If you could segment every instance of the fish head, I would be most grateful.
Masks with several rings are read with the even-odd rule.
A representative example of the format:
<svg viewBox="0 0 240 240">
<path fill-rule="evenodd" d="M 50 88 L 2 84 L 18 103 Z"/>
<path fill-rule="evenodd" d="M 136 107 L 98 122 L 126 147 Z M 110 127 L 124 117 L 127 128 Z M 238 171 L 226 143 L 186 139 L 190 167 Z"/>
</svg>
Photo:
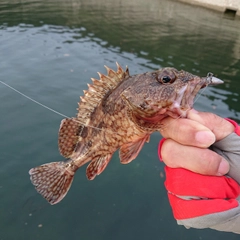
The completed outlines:
<svg viewBox="0 0 240 240">
<path fill-rule="evenodd" d="M 123 91 L 121 95 L 131 111 L 136 117 L 147 121 L 156 122 L 168 116 L 176 118 L 181 117 L 186 117 L 187 111 L 193 107 L 194 99 L 199 90 L 209 85 L 213 85 L 223 83 L 223 81 L 215 77 L 209 73 L 207 77 L 199 77 L 183 70 L 179 71 L 174 68 L 167 67 L 156 71 L 132 76 L 132 84 Z"/>
</svg>

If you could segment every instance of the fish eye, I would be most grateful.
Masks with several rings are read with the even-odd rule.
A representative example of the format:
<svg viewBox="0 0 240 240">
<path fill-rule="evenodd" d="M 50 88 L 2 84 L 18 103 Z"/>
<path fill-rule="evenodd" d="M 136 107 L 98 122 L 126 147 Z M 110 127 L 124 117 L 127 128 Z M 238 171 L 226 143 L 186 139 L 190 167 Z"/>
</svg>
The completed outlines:
<svg viewBox="0 0 240 240">
<path fill-rule="evenodd" d="M 178 70 L 176 70 L 172 68 L 164 68 L 166 69 L 161 69 L 158 71 L 154 72 L 153 76 L 159 83 L 169 85 L 167 84 L 171 84 L 177 79 L 176 72 Z"/>
<path fill-rule="evenodd" d="M 165 75 L 161 76 L 158 76 L 157 81 L 163 84 L 170 84 L 174 82 L 175 80 L 175 76 Z"/>
<path fill-rule="evenodd" d="M 162 80 L 162 83 L 169 83 L 171 80 L 172 79 L 168 76 L 163 76 L 161 80 Z"/>
</svg>

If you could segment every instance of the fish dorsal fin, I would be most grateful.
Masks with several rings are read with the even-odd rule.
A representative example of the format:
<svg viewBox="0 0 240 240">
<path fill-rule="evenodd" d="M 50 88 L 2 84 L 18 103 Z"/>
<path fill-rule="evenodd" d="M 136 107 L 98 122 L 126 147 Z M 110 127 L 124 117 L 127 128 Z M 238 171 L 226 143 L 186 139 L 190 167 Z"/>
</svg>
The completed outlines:
<svg viewBox="0 0 240 240">
<path fill-rule="evenodd" d="M 123 164 L 127 164 L 129 163 L 137 157 L 143 146 L 145 142 L 149 142 L 150 138 L 150 135 L 146 135 L 145 137 L 138 140 L 139 141 L 131 142 L 127 143 L 121 146 L 119 153 L 120 161 Z"/>
<path fill-rule="evenodd" d="M 86 170 L 86 174 L 88 179 L 91 180 L 93 180 L 96 176 L 97 175 L 101 174 L 104 170 L 108 164 L 111 159 L 112 155 L 113 154 L 108 154 L 104 156 L 101 156 L 97 159 L 96 160 L 92 160 L 90 164 L 88 166 Z"/>
<path fill-rule="evenodd" d="M 93 113 L 95 109 L 109 93 L 111 91 L 117 87 L 119 83 L 129 76 L 129 71 L 127 66 L 125 72 L 123 69 L 117 62 L 117 70 L 116 72 L 109 68 L 105 66 L 105 67 L 107 71 L 107 75 L 106 75 L 99 73 L 100 80 L 99 80 L 92 78 L 93 84 L 88 84 L 88 90 L 84 90 L 84 96 L 79 98 L 81 99 L 79 103 L 78 102 L 79 107 L 78 108 L 77 119 L 83 124 L 88 125 L 90 121 L 91 114 Z"/>
<path fill-rule="evenodd" d="M 59 152 L 60 150 L 61 155 L 67 158 L 69 158 L 73 152 L 79 139 L 79 135 L 81 134 L 82 128 L 83 126 L 74 118 L 68 118 L 62 120 L 60 126 L 58 140 Z"/>
</svg>

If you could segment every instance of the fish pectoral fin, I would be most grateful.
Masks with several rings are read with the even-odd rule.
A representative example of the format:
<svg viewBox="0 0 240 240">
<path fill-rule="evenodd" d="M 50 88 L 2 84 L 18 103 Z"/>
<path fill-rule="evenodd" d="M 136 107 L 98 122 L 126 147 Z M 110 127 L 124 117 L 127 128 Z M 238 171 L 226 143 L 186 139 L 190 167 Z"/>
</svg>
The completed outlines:
<svg viewBox="0 0 240 240">
<path fill-rule="evenodd" d="M 81 129 L 81 124 L 74 118 L 71 118 L 67 119 L 63 119 L 61 122 L 60 128 L 59 131 L 58 142 L 59 150 L 62 156 L 63 156 L 66 158 L 70 158 L 70 157 L 74 150 L 79 139 L 79 133 Z"/>
<path fill-rule="evenodd" d="M 93 180 L 96 176 L 97 175 L 101 174 L 104 170 L 110 161 L 112 156 L 112 154 L 106 154 L 108 155 L 101 156 L 95 160 L 92 160 L 90 164 L 88 166 L 86 170 L 86 174 L 88 179 L 91 180 Z"/>
<path fill-rule="evenodd" d="M 139 140 L 134 142 L 130 142 L 121 146 L 119 153 L 120 161 L 123 164 L 127 164 L 129 163 L 137 157 L 143 146 L 145 142 L 149 142 L 150 138 L 150 135 L 147 135 L 143 138 L 139 139 Z"/>
</svg>

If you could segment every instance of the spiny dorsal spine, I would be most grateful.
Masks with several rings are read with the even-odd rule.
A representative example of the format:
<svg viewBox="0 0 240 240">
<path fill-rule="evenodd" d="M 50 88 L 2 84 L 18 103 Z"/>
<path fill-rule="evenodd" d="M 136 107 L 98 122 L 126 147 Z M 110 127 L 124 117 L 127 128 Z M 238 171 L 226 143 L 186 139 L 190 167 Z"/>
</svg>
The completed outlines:
<svg viewBox="0 0 240 240">
<path fill-rule="evenodd" d="M 111 91 L 117 87 L 119 83 L 129 76 L 129 71 L 127 66 L 125 72 L 123 69 L 118 63 L 116 63 L 117 67 L 117 71 L 116 72 L 106 66 L 105 67 L 107 71 L 107 75 L 102 74 L 98 72 L 100 79 L 98 80 L 92 77 L 92 80 L 93 84 L 88 84 L 88 90 L 84 90 L 84 96 L 80 98 L 80 102 L 78 103 L 79 109 L 78 107 L 77 119 L 83 124 L 88 124 L 90 115 L 94 110 L 101 102 L 105 95 L 110 91 Z"/>
</svg>

